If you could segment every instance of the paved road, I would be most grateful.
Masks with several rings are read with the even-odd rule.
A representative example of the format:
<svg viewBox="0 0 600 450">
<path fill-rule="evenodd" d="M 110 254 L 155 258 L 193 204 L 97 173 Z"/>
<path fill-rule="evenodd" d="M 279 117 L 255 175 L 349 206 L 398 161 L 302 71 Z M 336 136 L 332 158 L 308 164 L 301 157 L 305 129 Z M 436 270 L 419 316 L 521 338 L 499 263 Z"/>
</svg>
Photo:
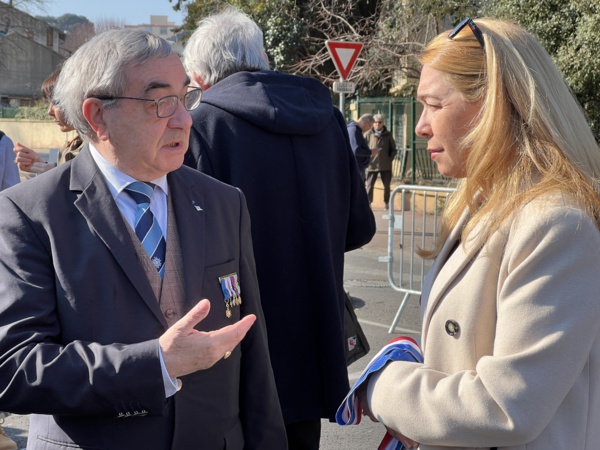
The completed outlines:
<svg viewBox="0 0 600 450">
<path fill-rule="evenodd" d="M 409 302 L 394 333 L 388 335 L 388 330 L 401 300 L 401 295 L 390 287 L 387 277 L 387 264 L 379 261 L 379 257 L 387 255 L 388 229 L 388 221 L 381 218 L 385 213 L 381 207 L 374 206 L 378 229 L 377 233 L 371 243 L 346 255 L 344 283 L 346 288 L 352 296 L 357 315 L 368 338 L 371 348 L 370 355 L 352 364 L 349 368 L 349 376 L 351 384 L 356 380 L 372 356 L 392 338 L 401 335 L 407 335 L 415 338 L 419 337 L 420 322 L 418 302 L 415 297 Z M 383 428 L 378 424 L 373 423 L 366 419 L 359 425 L 342 427 L 327 421 L 323 421 L 321 450 L 360 450 L 377 448 L 384 433 Z M 5 419 L 4 430 L 24 449 L 26 445 L 28 421 L 27 416 L 12 415 Z"/>
<path fill-rule="evenodd" d="M 400 335 L 407 335 L 419 339 L 420 317 L 418 299 L 414 297 L 409 301 L 393 334 L 389 334 L 388 330 L 402 299 L 402 295 L 391 288 L 387 276 L 387 263 L 379 262 L 379 257 L 387 255 L 388 233 L 388 221 L 381 218 L 385 213 L 382 208 L 374 207 L 374 211 L 377 221 L 377 234 L 367 246 L 346 254 L 344 284 L 353 299 L 355 310 L 371 346 L 370 354 L 349 366 L 349 378 L 352 386 L 373 355 L 391 339 Z M 366 418 L 358 425 L 342 426 L 326 421 L 322 421 L 322 433 L 321 450 L 361 450 L 377 448 L 385 432 L 383 427 Z"/>
</svg>

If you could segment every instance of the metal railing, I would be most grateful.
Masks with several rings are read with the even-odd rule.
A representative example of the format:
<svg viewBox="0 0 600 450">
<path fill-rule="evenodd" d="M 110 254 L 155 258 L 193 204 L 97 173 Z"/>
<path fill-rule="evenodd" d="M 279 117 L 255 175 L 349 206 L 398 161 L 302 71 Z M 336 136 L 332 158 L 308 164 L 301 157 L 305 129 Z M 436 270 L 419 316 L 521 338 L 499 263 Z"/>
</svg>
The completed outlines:
<svg viewBox="0 0 600 450">
<path fill-rule="evenodd" d="M 430 264 L 416 255 L 417 248 L 430 248 L 437 237 L 437 225 L 439 214 L 449 194 L 455 191 L 455 188 L 442 187 L 407 185 L 399 185 L 392 191 L 389 203 L 390 207 L 389 214 L 383 217 L 389 220 L 387 255 L 378 259 L 383 262 L 387 262 L 388 268 L 388 281 L 393 289 L 404 294 L 403 298 L 388 332 L 393 332 L 412 294 L 417 297 L 421 295 L 423 281 Z M 401 209 L 398 215 L 394 208 L 395 196 L 401 194 Z M 398 249 L 395 248 L 395 236 L 399 236 Z M 395 273 L 394 263 L 398 260 L 398 269 Z"/>
</svg>

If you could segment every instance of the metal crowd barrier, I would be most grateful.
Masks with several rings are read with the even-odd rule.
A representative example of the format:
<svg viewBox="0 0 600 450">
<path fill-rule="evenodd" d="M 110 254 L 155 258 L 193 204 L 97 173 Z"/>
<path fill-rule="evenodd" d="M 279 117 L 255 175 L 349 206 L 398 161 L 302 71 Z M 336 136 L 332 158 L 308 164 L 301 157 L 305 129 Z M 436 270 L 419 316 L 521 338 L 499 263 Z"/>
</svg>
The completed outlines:
<svg viewBox="0 0 600 450">
<path fill-rule="evenodd" d="M 410 185 L 399 185 L 392 191 L 389 203 L 390 207 L 388 215 L 382 217 L 389 220 L 387 256 L 380 257 L 379 261 L 388 263 L 388 279 L 392 289 L 405 294 L 390 327 L 388 333 L 393 332 L 412 294 L 420 298 L 424 278 L 430 266 L 430 261 L 426 261 L 419 257 L 415 253 L 418 248 L 430 248 L 437 236 L 437 224 L 440 211 L 449 194 L 455 191 L 455 188 Z M 401 208 L 399 212 L 394 210 L 395 196 L 401 194 Z M 397 259 L 398 266 L 395 272 L 394 264 Z M 395 240 L 397 236 L 399 240 L 396 248 Z"/>
</svg>

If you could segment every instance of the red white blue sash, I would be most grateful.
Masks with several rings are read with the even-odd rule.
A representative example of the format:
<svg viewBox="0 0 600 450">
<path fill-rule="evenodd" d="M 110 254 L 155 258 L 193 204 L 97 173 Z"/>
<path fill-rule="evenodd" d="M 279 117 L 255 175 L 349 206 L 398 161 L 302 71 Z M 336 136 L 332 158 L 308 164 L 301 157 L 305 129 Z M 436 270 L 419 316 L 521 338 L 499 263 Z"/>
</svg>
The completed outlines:
<svg viewBox="0 0 600 450">
<path fill-rule="evenodd" d="M 419 346 L 415 340 L 409 337 L 402 336 L 393 339 L 376 354 L 363 371 L 338 409 L 336 413 L 336 420 L 339 425 L 346 425 L 359 424 L 361 420 L 362 412 L 358 398 L 355 393 L 358 388 L 370 374 L 382 369 L 389 361 L 406 361 L 423 363 L 423 357 Z M 399 450 L 403 449 L 402 443 L 395 439 L 387 432 L 377 450 Z"/>
</svg>

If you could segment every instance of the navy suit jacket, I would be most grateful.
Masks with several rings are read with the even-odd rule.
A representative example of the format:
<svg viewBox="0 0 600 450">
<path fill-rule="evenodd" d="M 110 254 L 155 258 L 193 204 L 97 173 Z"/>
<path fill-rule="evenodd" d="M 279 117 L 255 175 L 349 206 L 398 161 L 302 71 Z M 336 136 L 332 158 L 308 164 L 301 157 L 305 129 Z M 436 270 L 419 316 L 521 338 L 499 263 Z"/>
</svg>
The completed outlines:
<svg viewBox="0 0 600 450">
<path fill-rule="evenodd" d="M 181 244 L 186 311 L 203 298 L 211 300 L 210 315 L 196 327 L 200 330 L 216 330 L 253 312 L 258 318 L 241 345 L 237 346 L 230 358 L 218 362 L 213 368 L 182 377 L 183 388 L 171 398 L 165 398 L 157 340 L 167 329 L 167 323 L 141 265 L 125 223 L 97 166 L 86 147 L 74 160 L 0 194 L 0 398 L 0 409 L 21 414 L 31 414 L 28 449 L 92 448 L 109 450 L 140 448 L 165 449 L 279 449 L 287 446 L 268 353 L 264 320 L 260 305 L 250 234 L 250 224 L 243 194 L 238 190 L 183 166 L 167 176 Z M 228 318 L 218 277 L 237 272 L 241 285 L 243 304 L 233 308 L 233 316 Z"/>
</svg>

